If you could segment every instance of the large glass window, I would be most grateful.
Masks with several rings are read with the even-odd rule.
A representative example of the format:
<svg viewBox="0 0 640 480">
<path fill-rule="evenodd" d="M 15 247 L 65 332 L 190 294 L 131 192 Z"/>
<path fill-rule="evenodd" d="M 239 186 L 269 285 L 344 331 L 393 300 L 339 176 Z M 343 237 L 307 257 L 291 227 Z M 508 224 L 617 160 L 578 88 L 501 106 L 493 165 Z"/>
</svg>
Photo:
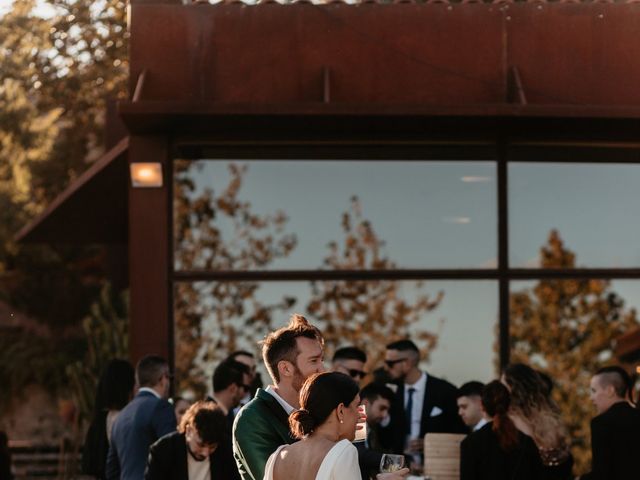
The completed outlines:
<svg viewBox="0 0 640 480">
<path fill-rule="evenodd" d="M 618 268 L 640 266 L 640 195 L 637 190 L 640 183 L 640 165 L 630 164 L 575 164 L 549 163 L 539 164 L 526 162 L 509 164 L 509 225 L 510 263 L 512 267 L 538 268 L 544 266 L 548 268 L 585 267 Z M 556 231 L 558 235 L 575 253 L 575 263 L 571 265 L 548 263 L 541 257 L 540 248 L 547 240 L 551 231 Z"/>
<path fill-rule="evenodd" d="M 379 280 L 374 281 L 256 282 L 178 282 L 175 287 L 175 308 L 176 372 L 179 389 L 205 393 L 210 387 L 212 370 L 231 350 L 244 349 L 260 354 L 257 342 L 269 331 L 284 325 L 291 313 L 301 313 L 321 329 L 326 339 L 327 367 L 334 349 L 348 345 L 358 345 L 368 353 L 368 370 L 381 367 L 386 343 L 409 335 L 422 349 L 425 369 L 435 375 L 446 378 L 458 385 L 469 380 L 488 381 L 496 376 L 497 354 L 497 284 L 493 281 L 432 281 L 426 282 Z M 263 381 L 268 382 L 266 371 L 262 368 Z"/>
<path fill-rule="evenodd" d="M 407 268 L 494 268 L 496 263 L 497 235 L 495 164 L 490 162 L 353 161 L 269 160 L 198 160 L 175 162 L 174 200 L 175 266 L 177 270 L 380 269 Z M 354 248 L 351 258 L 336 258 L 336 252 L 355 240 L 367 248 L 366 256 Z"/>
<path fill-rule="evenodd" d="M 561 410 L 563 419 L 569 427 L 570 437 L 574 443 L 573 453 L 579 470 L 584 472 L 589 462 L 588 440 L 590 436 L 589 423 L 595 412 L 590 401 L 589 387 L 591 378 L 598 369 L 607 364 L 620 364 L 620 359 L 616 358 L 617 339 L 626 333 L 638 328 L 637 310 L 640 305 L 640 281 L 612 281 L 589 278 L 576 279 L 546 279 L 512 282 L 510 297 L 510 315 L 511 361 L 526 363 L 550 376 L 554 384 L 553 395 Z"/>
<path fill-rule="evenodd" d="M 588 468 L 590 404 L 587 391 L 591 374 L 602 365 L 627 361 L 619 356 L 618 337 L 640 327 L 635 312 L 640 303 L 640 163 L 606 163 L 606 158 L 634 162 L 632 148 L 594 160 L 600 151 L 566 150 L 548 159 L 543 148 L 503 148 L 511 157 L 491 161 L 445 160 L 368 160 L 363 158 L 338 160 L 218 159 L 178 160 L 174 161 L 174 331 L 176 370 L 179 390 L 203 393 L 209 389 L 212 369 L 231 350 L 241 348 L 258 353 L 257 342 L 270 330 L 285 324 L 291 312 L 302 313 L 324 331 L 329 358 L 337 347 L 354 344 L 363 347 L 369 355 L 369 370 L 379 366 L 386 343 L 410 335 L 424 351 L 423 369 L 458 384 L 471 380 L 488 381 L 497 376 L 500 363 L 524 362 L 550 375 L 555 382 L 554 392 L 575 442 L 576 474 Z M 498 249 L 509 245 L 509 265 L 497 265 Z M 498 225 L 509 225 L 504 238 L 498 238 Z"/>
</svg>

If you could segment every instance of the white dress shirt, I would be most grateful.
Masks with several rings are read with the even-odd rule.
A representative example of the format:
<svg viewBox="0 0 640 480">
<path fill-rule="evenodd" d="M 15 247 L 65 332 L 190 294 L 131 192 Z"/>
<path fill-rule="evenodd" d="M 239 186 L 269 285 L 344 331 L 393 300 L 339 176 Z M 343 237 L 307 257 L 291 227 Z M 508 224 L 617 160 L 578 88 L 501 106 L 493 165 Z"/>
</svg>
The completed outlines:
<svg viewBox="0 0 640 480">
<path fill-rule="evenodd" d="M 264 390 L 274 397 L 283 408 L 288 416 L 289 415 L 296 409 L 294 407 L 289 404 L 275 391 L 271 385 L 270 385 Z"/>
<path fill-rule="evenodd" d="M 474 432 L 480 429 L 489 422 L 488 421 L 488 420 L 483 417 L 473 428 L 473 430 Z"/>
<path fill-rule="evenodd" d="M 139 387 L 138 393 L 143 392 L 147 392 L 151 393 L 156 397 L 159 399 L 163 398 L 153 389 L 148 387 L 141 387 L 140 389 Z"/>
<path fill-rule="evenodd" d="M 187 450 L 188 466 L 188 480 L 210 480 L 210 461 L 209 457 L 202 461 L 196 460 Z"/>
</svg>

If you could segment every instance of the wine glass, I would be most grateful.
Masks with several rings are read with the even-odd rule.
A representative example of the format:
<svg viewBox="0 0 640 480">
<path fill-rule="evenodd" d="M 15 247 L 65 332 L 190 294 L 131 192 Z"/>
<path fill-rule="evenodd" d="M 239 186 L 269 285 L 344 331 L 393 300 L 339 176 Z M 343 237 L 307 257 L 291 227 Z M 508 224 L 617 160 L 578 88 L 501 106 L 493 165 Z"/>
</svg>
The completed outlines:
<svg viewBox="0 0 640 480">
<path fill-rule="evenodd" d="M 405 459 L 403 455 L 387 454 L 383 454 L 380 465 L 380 473 L 390 473 L 398 471 L 403 468 Z"/>
</svg>

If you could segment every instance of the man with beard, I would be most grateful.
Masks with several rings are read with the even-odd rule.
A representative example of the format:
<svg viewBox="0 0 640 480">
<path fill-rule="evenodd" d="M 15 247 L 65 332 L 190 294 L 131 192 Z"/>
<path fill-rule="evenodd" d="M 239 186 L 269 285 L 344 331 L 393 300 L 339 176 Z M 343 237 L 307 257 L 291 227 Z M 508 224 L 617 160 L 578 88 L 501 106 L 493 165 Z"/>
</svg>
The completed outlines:
<svg viewBox="0 0 640 480">
<path fill-rule="evenodd" d="M 177 432 L 166 435 L 160 439 L 150 447 L 145 476 L 145 480 L 226 480 L 239 479 L 226 433 L 226 416 L 222 409 L 213 402 L 201 401 L 191 406 L 183 416 Z"/>
<path fill-rule="evenodd" d="M 361 390 L 360 395 L 361 402 L 365 408 L 367 427 L 367 436 L 364 442 L 355 443 L 358 450 L 362 479 L 367 480 L 371 478 L 375 478 L 377 473 L 379 472 L 380 464 L 384 450 L 380 442 L 379 435 L 379 427 L 388 416 L 391 404 L 394 400 L 394 392 L 383 384 L 371 383 Z"/>
<path fill-rule="evenodd" d="M 233 422 L 236 413 L 234 409 L 239 406 L 240 402 L 249 390 L 249 385 L 251 377 L 249 368 L 244 364 L 228 358 L 218 365 L 214 371 L 212 379 L 213 395 L 211 400 L 221 407 L 227 416 L 229 437 L 230 441 Z"/>
<path fill-rule="evenodd" d="M 324 340 L 319 330 L 311 325 L 303 316 L 295 314 L 291 317 L 289 325 L 269 334 L 262 343 L 263 360 L 274 383 L 263 390 L 259 388 L 253 400 L 243 407 L 236 417 L 233 428 L 233 452 L 242 480 L 262 480 L 266 463 L 269 457 L 280 445 L 292 443 L 294 440 L 289 431 L 288 416 L 294 409 L 299 408 L 299 392 L 305 380 L 314 373 L 324 372 L 323 351 Z"/>
<path fill-rule="evenodd" d="M 407 339 L 391 343 L 386 347 L 385 364 L 387 373 L 398 386 L 390 413 L 391 421 L 387 431 L 391 444 L 385 445 L 396 453 L 409 453 L 417 469 L 422 462 L 423 440 L 426 433 L 464 433 L 468 431 L 457 413 L 457 388 L 448 382 L 428 374 L 419 368 L 420 352 L 414 342 Z"/>
</svg>

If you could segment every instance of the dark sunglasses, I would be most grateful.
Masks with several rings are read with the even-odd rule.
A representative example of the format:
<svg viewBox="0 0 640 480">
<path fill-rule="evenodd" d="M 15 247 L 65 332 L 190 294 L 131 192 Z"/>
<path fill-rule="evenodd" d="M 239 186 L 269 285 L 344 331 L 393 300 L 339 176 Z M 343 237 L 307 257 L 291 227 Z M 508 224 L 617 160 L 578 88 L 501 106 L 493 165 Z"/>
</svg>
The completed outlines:
<svg viewBox="0 0 640 480">
<path fill-rule="evenodd" d="M 363 378 L 367 375 L 367 372 L 355 369 L 348 369 L 349 375 L 353 378 L 355 379 L 356 378 L 362 379 Z"/>
<path fill-rule="evenodd" d="M 406 358 L 401 358 L 403 359 L 389 360 L 385 360 L 384 363 L 390 368 L 392 368 L 394 365 L 404 361 L 408 359 Z"/>
</svg>

